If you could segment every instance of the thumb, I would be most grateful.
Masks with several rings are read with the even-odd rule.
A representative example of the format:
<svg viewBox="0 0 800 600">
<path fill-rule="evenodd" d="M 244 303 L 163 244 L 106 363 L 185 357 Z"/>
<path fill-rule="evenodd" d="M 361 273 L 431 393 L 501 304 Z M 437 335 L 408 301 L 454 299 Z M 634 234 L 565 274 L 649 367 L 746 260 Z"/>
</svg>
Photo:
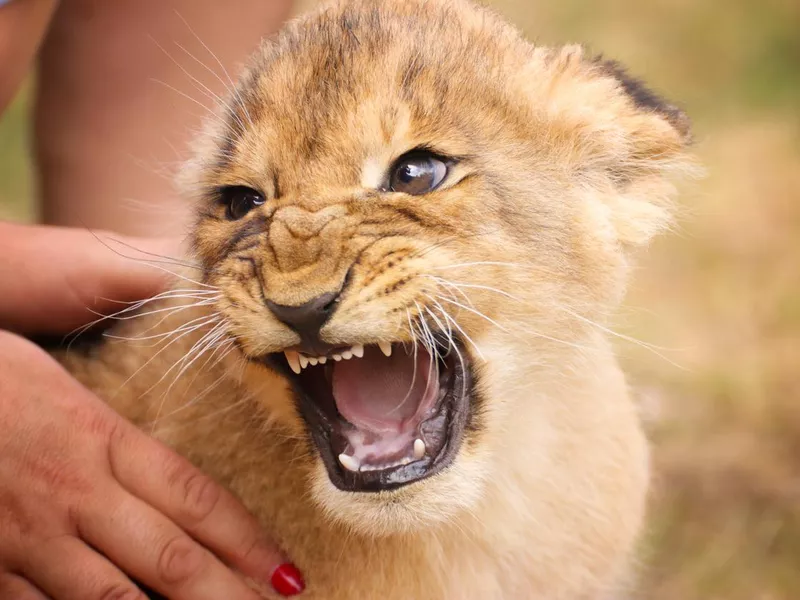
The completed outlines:
<svg viewBox="0 0 800 600">
<path fill-rule="evenodd" d="M 178 255 L 180 245 L 177 240 L 132 238 L 109 233 L 57 227 L 0 223 L 0 248 L 3 258 L 0 262 L 0 279 L 3 283 L 3 292 L 0 296 L 0 327 L 28 335 L 49 335 L 66 333 L 97 318 L 97 313 L 108 314 L 125 307 L 120 303 L 146 298 L 166 288 L 173 278 L 163 270 L 176 271 L 176 266 L 152 261 L 169 260 L 151 256 L 155 254 L 171 257 Z"/>
</svg>

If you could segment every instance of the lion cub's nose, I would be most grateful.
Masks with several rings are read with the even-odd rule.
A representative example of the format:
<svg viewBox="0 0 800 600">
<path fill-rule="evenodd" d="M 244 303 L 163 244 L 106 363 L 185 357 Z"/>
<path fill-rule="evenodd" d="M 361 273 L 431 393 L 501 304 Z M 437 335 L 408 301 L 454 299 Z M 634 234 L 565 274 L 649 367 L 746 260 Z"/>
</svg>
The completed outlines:
<svg viewBox="0 0 800 600">
<path fill-rule="evenodd" d="M 279 320 L 296 331 L 304 341 L 309 340 L 317 340 L 319 331 L 335 310 L 336 301 L 339 296 L 339 292 L 330 292 L 321 295 L 299 306 L 281 305 L 266 299 L 267 306 Z"/>
</svg>

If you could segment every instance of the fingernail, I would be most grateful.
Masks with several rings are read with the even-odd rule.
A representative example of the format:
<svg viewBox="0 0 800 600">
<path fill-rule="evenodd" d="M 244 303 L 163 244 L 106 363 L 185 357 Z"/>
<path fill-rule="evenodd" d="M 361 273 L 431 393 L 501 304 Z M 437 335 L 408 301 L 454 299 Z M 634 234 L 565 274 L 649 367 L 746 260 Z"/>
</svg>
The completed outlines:
<svg viewBox="0 0 800 600">
<path fill-rule="evenodd" d="M 293 596 L 299 594 L 305 590 L 305 584 L 302 575 L 298 569 L 292 563 L 285 563 L 278 566 L 273 573 L 271 579 L 271 584 L 276 591 L 283 596 Z"/>
</svg>

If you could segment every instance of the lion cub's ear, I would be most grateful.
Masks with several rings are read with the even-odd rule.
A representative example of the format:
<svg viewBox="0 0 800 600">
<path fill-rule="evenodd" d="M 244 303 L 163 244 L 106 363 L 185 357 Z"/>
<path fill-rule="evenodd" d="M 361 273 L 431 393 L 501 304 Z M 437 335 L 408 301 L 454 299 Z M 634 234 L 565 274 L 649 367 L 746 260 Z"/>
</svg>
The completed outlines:
<svg viewBox="0 0 800 600">
<path fill-rule="evenodd" d="M 666 120 L 677 131 L 684 143 L 691 143 L 692 139 L 691 132 L 691 122 L 687 115 L 680 109 L 655 93 L 641 80 L 630 75 L 625 67 L 616 61 L 605 59 L 601 54 L 591 60 L 598 73 L 602 76 L 611 77 L 617 81 L 621 89 L 633 102 L 635 106 L 641 110 L 655 114 Z"/>
<path fill-rule="evenodd" d="M 633 246 L 645 244 L 655 234 L 670 224 L 676 180 L 697 174 L 697 164 L 687 149 L 691 142 L 690 121 L 682 111 L 659 97 L 638 80 L 632 77 L 616 62 L 588 55 L 581 46 L 568 46 L 545 55 L 541 64 L 548 74 L 547 85 L 537 91 L 546 94 L 548 117 L 558 133 L 571 139 L 574 145 L 570 155 L 570 168 L 590 190 L 594 200 L 600 200 L 620 244 Z"/>
</svg>

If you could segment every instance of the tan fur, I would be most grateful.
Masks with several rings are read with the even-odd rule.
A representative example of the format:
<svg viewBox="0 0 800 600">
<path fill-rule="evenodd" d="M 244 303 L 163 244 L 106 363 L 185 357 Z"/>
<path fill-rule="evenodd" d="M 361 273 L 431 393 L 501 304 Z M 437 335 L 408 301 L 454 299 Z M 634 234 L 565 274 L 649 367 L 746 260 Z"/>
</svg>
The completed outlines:
<svg viewBox="0 0 800 600">
<path fill-rule="evenodd" d="M 199 206 L 192 244 L 203 271 L 187 271 L 221 294 L 213 305 L 144 316 L 114 330 L 121 337 L 153 336 L 205 315 L 219 315 L 226 333 L 203 356 L 189 350 L 214 323 L 153 346 L 150 341 L 108 344 L 88 360 L 71 354 L 65 360 L 74 373 L 124 414 L 162 439 L 235 491 L 308 576 L 307 598 L 468 599 L 528 598 L 578 600 L 610 597 L 625 585 L 627 558 L 641 524 L 648 477 L 647 450 L 634 407 L 605 335 L 606 318 L 622 297 L 632 251 L 668 224 L 672 175 L 687 171 L 686 130 L 670 113 L 638 105 L 616 77 L 577 47 L 536 48 L 489 12 L 457 0 L 355 1 L 331 5 L 288 26 L 277 40 L 263 44 L 221 117 L 210 121 L 182 181 Z M 349 270 L 351 278 L 340 306 L 321 334 L 328 343 L 411 341 L 410 318 L 422 314 L 433 328 L 445 309 L 457 323 L 477 373 L 481 400 L 455 463 L 441 474 L 390 493 L 352 494 L 334 488 L 308 440 L 285 380 L 248 359 L 297 344 L 297 336 L 268 313 L 263 300 L 295 305 L 340 286 Z M 377 193 L 373 188 L 394 159 L 419 145 L 462 158 L 441 190 L 419 197 Z M 222 185 L 248 185 L 266 194 L 269 202 L 240 221 L 227 221 L 213 194 Z M 183 280 L 177 287 L 208 289 Z"/>
</svg>

